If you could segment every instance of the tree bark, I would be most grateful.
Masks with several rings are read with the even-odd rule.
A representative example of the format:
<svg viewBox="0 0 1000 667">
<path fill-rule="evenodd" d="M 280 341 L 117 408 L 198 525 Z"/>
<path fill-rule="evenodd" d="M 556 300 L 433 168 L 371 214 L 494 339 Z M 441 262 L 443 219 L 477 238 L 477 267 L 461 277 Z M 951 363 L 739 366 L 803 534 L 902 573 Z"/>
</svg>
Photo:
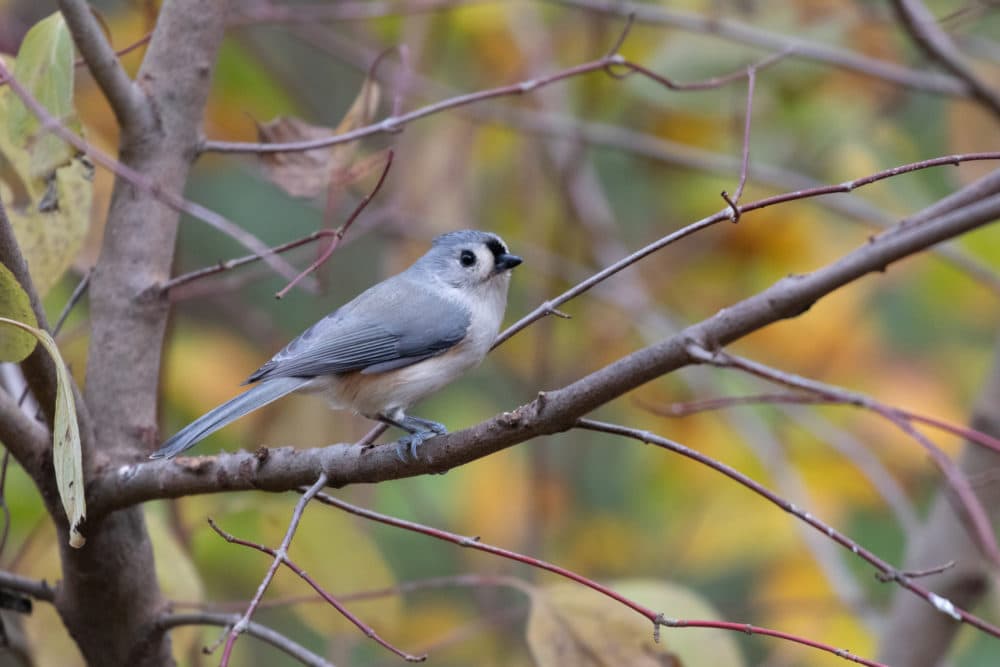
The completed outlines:
<svg viewBox="0 0 1000 667">
<path fill-rule="evenodd" d="M 149 192 L 117 178 L 113 193 L 101 252 L 90 291 L 92 329 L 84 397 L 93 420 L 94 438 L 84 458 L 88 477 L 112 466 L 143 459 L 157 443 L 157 400 L 162 345 L 170 305 L 155 287 L 170 276 L 179 214 Z M 90 666 L 172 665 L 168 636 L 150 632 L 165 606 L 156 579 L 152 548 L 141 508 L 136 507 L 108 515 L 84 527 L 88 543 L 77 551 L 61 541 L 62 579 L 55 605 Z M 226 1 L 169 0 L 162 8 L 150 46 L 136 80 L 146 112 L 130 114 L 122 127 L 119 160 L 168 193 L 182 194 L 200 138 L 200 128 L 216 54 L 223 35 Z M 76 23 L 74 36 L 86 56 L 80 35 L 88 26 Z"/>
</svg>

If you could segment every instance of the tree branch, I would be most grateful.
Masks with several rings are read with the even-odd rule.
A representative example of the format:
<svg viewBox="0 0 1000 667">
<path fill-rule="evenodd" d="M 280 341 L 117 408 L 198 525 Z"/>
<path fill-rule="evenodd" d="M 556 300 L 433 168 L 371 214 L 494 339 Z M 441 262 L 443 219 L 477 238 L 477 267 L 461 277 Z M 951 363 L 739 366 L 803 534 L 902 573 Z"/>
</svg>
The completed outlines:
<svg viewBox="0 0 1000 667">
<path fill-rule="evenodd" d="M 298 644 L 279 632 L 256 622 L 248 621 L 242 631 L 271 645 L 309 667 L 334 667 L 333 664 Z M 227 628 L 235 625 L 241 618 L 239 614 L 231 614 L 208 612 L 191 612 L 187 613 L 173 613 L 162 616 L 155 623 L 155 629 L 160 632 L 187 625 L 209 625 Z"/>
<path fill-rule="evenodd" d="M 140 127 L 122 127 L 119 164 L 156 186 L 154 191 L 131 182 L 117 171 L 101 248 L 90 289 L 91 334 L 87 360 L 85 397 L 93 419 L 95 438 L 85 460 L 85 477 L 92 478 L 98 470 L 133 459 L 157 442 L 157 406 L 162 347 L 170 304 L 157 287 L 170 277 L 179 217 L 178 211 L 156 195 L 167 193 L 175 201 L 184 190 L 198 141 L 216 54 L 223 37 L 227 1 L 175 0 L 163 4 L 135 84 L 142 88 L 153 121 Z M 57 609 L 89 666 L 114 667 L 125 664 L 152 667 L 171 664 L 169 639 L 164 634 L 140 645 L 165 605 L 157 582 L 151 545 L 142 512 L 137 508 L 92 520 L 88 516 L 86 549 L 73 550 L 60 543 L 63 577 L 56 600 Z"/>
<path fill-rule="evenodd" d="M 0 441 L 34 480 L 48 475 L 48 471 L 42 471 L 42 462 L 46 460 L 45 453 L 51 449 L 51 436 L 44 426 L 33 419 L 19 407 L 18 402 L 4 391 L 0 389 Z"/>
<path fill-rule="evenodd" d="M 121 127 L 127 132 L 147 128 L 152 120 L 152 116 L 141 91 L 128 76 L 122 67 L 117 55 L 107 40 L 99 23 L 85 0 L 58 0 L 58 4 L 78 48 L 91 73 L 108 100 Z"/>
<path fill-rule="evenodd" d="M 934 501 L 924 525 L 907 546 L 906 567 L 910 569 L 922 568 L 954 558 L 956 566 L 944 572 L 928 577 L 927 585 L 958 605 L 967 608 L 975 606 L 985 595 L 995 574 L 995 568 L 985 561 L 962 521 L 958 508 L 954 507 L 948 494 L 941 492 Z M 959 628 L 951 619 L 904 595 L 897 595 L 892 601 L 880 639 L 880 654 L 886 662 L 911 667 L 932 667 L 942 663 Z M 979 501 L 996 516 L 1000 503 L 1000 486 L 990 479 L 1000 473 L 1000 453 L 966 442 L 958 465 L 969 477 Z M 971 425 L 978 430 L 1000 439 L 1000 418 L 997 407 L 1000 403 L 1000 339 L 994 347 L 994 361 L 971 418 Z"/>
<path fill-rule="evenodd" d="M 968 96 L 972 93 L 965 81 L 950 76 L 908 68 L 897 64 L 869 57 L 844 49 L 818 43 L 812 40 L 773 33 L 728 19 L 703 15 L 646 3 L 637 3 L 620 0 L 548 0 L 556 4 L 614 16 L 634 16 L 639 23 L 674 27 L 691 32 L 713 35 L 728 40 L 773 51 L 791 50 L 795 56 L 837 67 L 913 89 L 947 95 Z"/>
<path fill-rule="evenodd" d="M 0 588 L 18 592 L 25 594 L 37 600 L 48 602 L 54 602 L 56 593 L 54 588 L 49 585 L 45 580 L 36 580 L 25 577 L 6 571 L 0 571 Z"/>
<path fill-rule="evenodd" d="M 899 19 L 915 43 L 928 55 L 965 82 L 972 96 L 988 108 L 1000 119 L 1000 91 L 994 89 L 983 80 L 966 62 L 963 55 L 948 35 L 938 24 L 934 16 L 920 0 L 893 0 L 892 4 Z"/>
<path fill-rule="evenodd" d="M 88 488 L 88 508 L 92 517 L 151 499 L 238 490 L 282 491 L 313 483 L 318 472 L 327 472 L 332 486 L 388 480 L 447 470 L 537 436 L 568 430 L 578 417 L 663 374 L 693 363 L 687 347 L 691 339 L 709 347 L 727 344 L 774 322 L 799 315 L 827 294 L 871 272 L 883 272 L 889 264 L 1000 217 L 1000 194 L 915 226 L 895 229 L 879 236 L 836 261 L 812 273 L 787 277 L 761 292 L 658 343 L 639 350 L 561 389 L 540 394 L 534 401 L 468 429 L 428 440 L 418 461 L 403 464 L 396 457 L 392 447 L 333 446 L 309 449 L 279 448 L 195 458 L 132 464 L 108 471 L 94 479 Z"/>
</svg>

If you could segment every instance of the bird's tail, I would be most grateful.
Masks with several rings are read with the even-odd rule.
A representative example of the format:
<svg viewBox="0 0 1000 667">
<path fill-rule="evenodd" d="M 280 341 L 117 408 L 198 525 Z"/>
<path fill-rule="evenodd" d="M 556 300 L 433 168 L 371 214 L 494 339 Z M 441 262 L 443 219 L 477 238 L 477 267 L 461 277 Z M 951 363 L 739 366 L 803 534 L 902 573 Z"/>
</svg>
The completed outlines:
<svg viewBox="0 0 1000 667">
<path fill-rule="evenodd" d="M 309 382 L 311 378 L 279 377 L 264 381 L 200 417 L 185 427 L 164 443 L 160 449 L 150 455 L 150 459 L 171 458 L 188 449 L 204 438 L 233 421 L 296 390 Z"/>
</svg>

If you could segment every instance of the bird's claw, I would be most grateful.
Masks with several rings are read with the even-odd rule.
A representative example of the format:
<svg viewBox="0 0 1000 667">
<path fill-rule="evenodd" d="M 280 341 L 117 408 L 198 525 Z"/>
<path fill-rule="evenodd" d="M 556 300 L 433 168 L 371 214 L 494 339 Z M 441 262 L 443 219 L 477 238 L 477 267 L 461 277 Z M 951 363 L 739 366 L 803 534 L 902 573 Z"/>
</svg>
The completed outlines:
<svg viewBox="0 0 1000 667">
<path fill-rule="evenodd" d="M 418 449 L 425 441 L 436 436 L 447 433 L 447 429 L 442 425 L 435 422 L 432 422 L 428 429 L 409 434 L 396 441 L 395 446 L 395 451 L 398 459 L 404 463 L 409 463 L 413 461 L 419 460 Z"/>
</svg>

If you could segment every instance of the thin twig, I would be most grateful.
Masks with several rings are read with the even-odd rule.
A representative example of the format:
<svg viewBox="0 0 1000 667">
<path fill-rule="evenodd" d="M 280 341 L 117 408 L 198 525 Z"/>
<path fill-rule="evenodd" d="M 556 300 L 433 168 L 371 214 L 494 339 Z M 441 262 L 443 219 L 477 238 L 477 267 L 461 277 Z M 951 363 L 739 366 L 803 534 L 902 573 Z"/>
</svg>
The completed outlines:
<svg viewBox="0 0 1000 667">
<path fill-rule="evenodd" d="M 878 580 L 884 583 L 895 581 L 900 577 L 913 578 L 921 578 L 944 572 L 952 568 L 956 565 L 956 561 L 952 560 L 934 567 L 917 570 L 905 570 L 889 573 L 885 573 L 879 572 L 875 575 Z"/>
<path fill-rule="evenodd" d="M 894 567 L 857 543 L 811 514 L 786 501 L 746 475 L 691 448 L 649 432 L 618 425 L 587 419 L 578 419 L 575 425 L 579 428 L 627 437 L 671 451 L 698 462 L 719 472 L 761 496 L 773 504 L 803 521 L 872 565 L 879 571 L 885 573 L 899 572 Z M 916 584 L 907 577 L 901 574 L 896 580 L 899 585 L 913 592 L 931 604 L 939 611 L 959 621 L 964 622 L 995 637 L 1000 637 L 1000 627 L 995 626 Z"/>
<path fill-rule="evenodd" d="M 982 552 L 996 564 L 1000 566 L 1000 554 L 989 516 L 970 484 L 954 462 L 932 441 L 914 428 L 910 422 L 901 411 L 863 395 L 807 378 L 773 368 L 749 359 L 732 355 L 722 350 L 707 350 L 692 342 L 687 349 L 693 360 L 718 367 L 739 370 L 770 381 L 867 409 L 885 418 L 923 447 L 944 477 L 949 487 L 958 497 L 960 505 L 972 524 L 974 537 Z M 998 445 L 996 451 L 1000 451 L 1000 443 L 993 443 Z"/>
<path fill-rule="evenodd" d="M 384 182 L 392 164 L 394 152 L 389 150 L 384 168 L 372 191 L 362 199 L 347 219 L 333 234 L 329 244 L 321 253 L 318 258 L 303 271 L 296 276 L 282 289 L 275 295 L 278 299 L 282 298 L 299 282 L 326 262 L 339 245 L 351 226 L 368 204 L 380 190 Z"/>
<path fill-rule="evenodd" d="M 403 519 L 394 517 L 356 506 L 324 493 L 319 493 L 314 497 L 317 501 L 370 520 L 426 535 L 450 543 L 495 555 L 559 575 L 600 593 L 644 616 L 653 623 L 654 638 L 658 640 L 660 627 L 704 627 L 770 636 L 813 647 L 833 654 L 845 659 L 874 667 L 882 664 L 862 658 L 845 651 L 799 636 L 741 623 L 684 619 L 668 619 L 664 615 L 646 607 L 595 581 L 549 562 L 481 542 L 479 538 L 464 536 Z"/>
<path fill-rule="evenodd" d="M 86 271 L 74 289 L 59 315 L 53 328 L 52 335 L 54 338 L 58 335 L 70 313 L 85 293 L 89 285 L 94 270 L 93 267 Z"/>
<path fill-rule="evenodd" d="M 493 344 L 495 348 L 534 322 L 551 313 L 553 309 L 584 293 L 601 282 L 659 250 L 708 227 L 729 219 L 732 211 L 728 208 L 690 224 L 649 244 L 605 268 L 556 297 L 540 305 L 502 332 Z M 950 155 L 897 166 L 860 178 L 838 184 L 805 189 L 760 199 L 740 207 L 741 214 L 786 202 L 837 193 L 848 193 L 858 188 L 898 175 L 932 167 L 958 164 L 965 161 L 1000 160 L 1000 151 Z"/>
<path fill-rule="evenodd" d="M 812 40 L 773 33 L 729 19 L 670 8 L 661 4 L 629 2 L 622 0 L 548 0 L 557 4 L 618 17 L 634 16 L 638 23 L 671 26 L 687 31 L 708 34 L 724 39 L 776 52 L 788 49 L 797 57 L 833 66 L 914 89 L 954 96 L 967 96 L 971 93 L 965 82 L 952 76 L 913 69 L 834 46 L 822 44 Z"/>
<path fill-rule="evenodd" d="M 267 643 L 309 667 L 335 667 L 332 663 L 293 641 L 282 633 L 253 621 L 245 623 L 244 632 Z M 178 627 L 192 625 L 206 625 L 232 628 L 241 621 L 242 617 L 238 614 L 232 614 L 201 611 L 182 613 L 169 613 L 156 620 L 156 629 L 161 632 Z"/>
<path fill-rule="evenodd" d="M 748 76 L 745 68 L 729 74 L 702 81 L 690 83 L 680 83 L 654 72 L 643 66 L 628 60 L 615 51 L 599 59 L 564 69 L 548 75 L 500 87 L 457 96 L 424 106 L 404 114 L 390 116 L 379 122 L 347 132 L 317 139 L 280 143 L 204 141 L 201 152 L 250 153 L 259 154 L 311 150 L 356 141 L 365 137 L 381 134 L 399 132 L 407 123 L 447 110 L 495 98 L 525 94 L 561 81 L 597 71 L 606 71 L 616 78 L 623 78 L 623 74 L 613 74 L 613 67 L 626 68 L 626 74 L 639 74 L 673 90 L 681 91 L 717 88 Z M 755 65 L 758 70 L 773 64 L 787 56 L 787 51 L 767 57 Z"/>
<path fill-rule="evenodd" d="M 364 634 L 392 652 L 410 662 L 422 662 L 427 656 L 415 656 L 402 651 L 381 638 L 373 629 L 344 607 L 340 602 L 324 589 L 309 575 L 291 560 L 287 554 L 288 547 L 300 520 L 305 506 L 326 484 L 328 480 L 326 473 L 321 473 L 319 479 L 303 493 L 297 504 L 284 539 L 277 550 L 233 536 L 220 528 L 212 519 L 207 520 L 214 531 L 228 542 L 255 549 L 273 556 L 273 561 L 258 590 L 240 621 L 234 625 L 227 638 L 220 667 L 226 667 L 236 638 L 254 611 L 260 604 L 263 595 L 279 567 L 283 564 L 305 581 L 339 612 L 359 628 Z"/>
<path fill-rule="evenodd" d="M 318 479 L 302 496 L 297 503 L 285 535 L 278 549 L 274 554 L 274 558 L 257 591 L 246 611 L 232 627 L 228 635 L 219 667 L 227 667 L 234 644 L 239 634 L 245 631 L 253 614 L 277 571 L 286 558 L 287 551 L 299 523 L 305 507 L 312 498 L 325 486 L 328 479 L 326 473 L 320 473 Z"/>
<path fill-rule="evenodd" d="M 751 124 L 753 104 L 753 98 L 756 76 L 756 66 L 749 66 L 747 70 L 747 94 L 745 112 L 739 180 L 734 194 L 730 197 L 726 191 L 722 191 L 721 195 L 731 209 L 731 219 L 733 223 L 738 223 L 741 213 L 738 203 L 743 192 L 748 177 Z"/>
<path fill-rule="evenodd" d="M 667 164 L 708 171 L 727 176 L 740 170 L 740 159 L 617 126 L 549 113 L 514 105 L 477 105 L 464 108 L 471 121 L 494 123 L 521 131 L 546 136 L 552 135 L 593 145 L 616 149 Z M 368 63 L 381 52 L 348 42 L 337 32 L 314 25 L 302 25 L 295 29 L 293 36 L 363 71 L 368 71 Z M 1000 278 L 991 266 L 969 254 L 955 244 L 940 244 L 930 251 L 994 292 L 1000 294 Z M 896 222 L 879 209 L 861 199 L 845 197 L 831 197 L 817 200 L 816 204 L 873 227 L 884 228 Z M 777 190 L 797 190 L 818 187 L 821 183 L 806 175 L 755 161 L 749 171 L 759 185 L 765 185 Z M 451 96 L 455 92 L 426 77 L 419 77 L 420 91 L 431 90 L 439 97 Z M 418 76 L 405 68 L 404 77 Z"/>
</svg>

